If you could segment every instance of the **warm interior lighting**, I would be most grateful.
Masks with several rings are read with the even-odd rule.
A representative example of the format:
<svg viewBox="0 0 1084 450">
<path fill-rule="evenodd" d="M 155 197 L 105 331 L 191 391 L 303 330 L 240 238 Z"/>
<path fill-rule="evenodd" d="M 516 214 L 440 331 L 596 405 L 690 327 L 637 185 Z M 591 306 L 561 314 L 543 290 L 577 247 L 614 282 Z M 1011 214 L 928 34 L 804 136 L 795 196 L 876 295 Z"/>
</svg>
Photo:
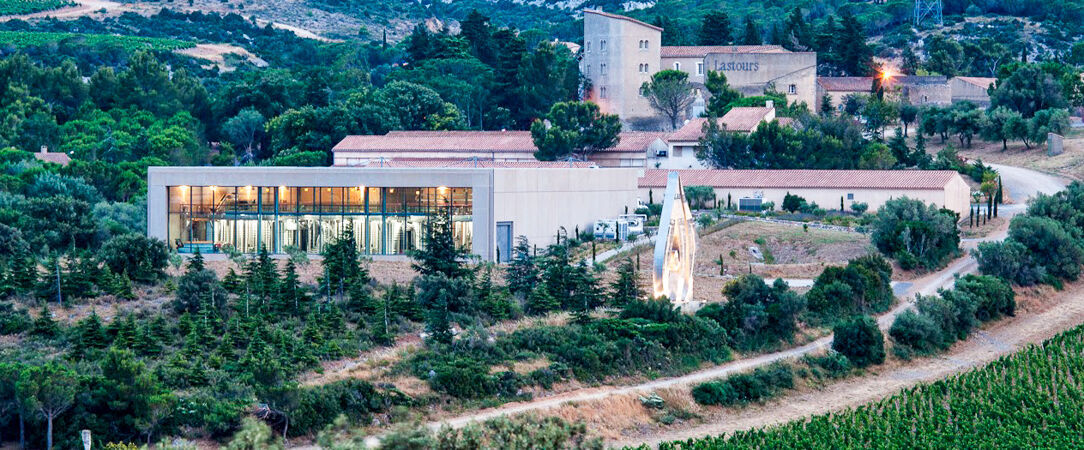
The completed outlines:
<svg viewBox="0 0 1084 450">
<path fill-rule="evenodd" d="M 881 77 L 882 75 L 882 80 L 887 81 L 896 75 L 892 69 L 885 68 L 882 72 Z"/>
<path fill-rule="evenodd" d="M 217 186 L 212 185 L 211 187 L 210 185 L 210 189 L 212 192 L 216 191 L 217 187 Z"/>
</svg>

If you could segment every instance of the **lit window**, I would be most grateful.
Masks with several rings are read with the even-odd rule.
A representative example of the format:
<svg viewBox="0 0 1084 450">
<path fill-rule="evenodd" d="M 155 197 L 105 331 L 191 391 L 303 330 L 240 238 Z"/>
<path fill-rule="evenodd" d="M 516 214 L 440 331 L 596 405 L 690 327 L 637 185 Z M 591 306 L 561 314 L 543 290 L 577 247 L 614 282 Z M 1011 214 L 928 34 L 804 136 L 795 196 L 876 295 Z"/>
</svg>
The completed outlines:
<svg viewBox="0 0 1084 450">
<path fill-rule="evenodd" d="M 681 63 L 679 62 L 674 62 L 673 67 L 674 70 L 681 70 Z"/>
<path fill-rule="evenodd" d="M 788 92 L 789 90 L 789 94 L 794 95 L 796 94 L 796 85 L 794 84 L 790 84 L 789 87 Z"/>
<path fill-rule="evenodd" d="M 704 73 L 704 63 L 702 62 L 698 62 L 697 65 L 697 75 L 703 75 Z"/>
</svg>

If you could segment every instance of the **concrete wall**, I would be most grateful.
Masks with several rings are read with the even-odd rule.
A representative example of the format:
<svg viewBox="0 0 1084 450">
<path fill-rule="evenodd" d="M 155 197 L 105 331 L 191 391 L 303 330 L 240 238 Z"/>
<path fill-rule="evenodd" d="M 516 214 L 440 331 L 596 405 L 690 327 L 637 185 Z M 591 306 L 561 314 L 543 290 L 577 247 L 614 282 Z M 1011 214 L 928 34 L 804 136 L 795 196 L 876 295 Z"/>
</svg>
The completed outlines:
<svg viewBox="0 0 1084 450">
<path fill-rule="evenodd" d="M 329 187 L 351 186 L 390 187 L 472 187 L 473 205 L 473 225 L 472 252 L 486 259 L 493 259 L 495 224 L 493 217 L 493 169 L 427 169 L 352 168 L 348 167 L 150 167 L 148 171 L 147 230 L 148 236 L 165 240 L 167 236 L 168 207 L 167 186 L 300 186 Z"/>
<path fill-rule="evenodd" d="M 970 189 L 962 179 L 958 177 L 941 190 L 837 189 L 811 189 L 807 188 L 775 189 L 715 188 L 717 200 L 721 206 L 726 206 L 728 193 L 731 197 L 732 204 L 737 205 L 739 198 L 753 198 L 761 195 L 764 202 L 774 202 L 776 211 L 780 210 L 784 196 L 788 193 L 802 197 L 808 202 L 815 202 L 825 210 L 839 210 L 841 197 L 847 211 L 851 211 L 851 205 L 857 202 L 867 203 L 870 211 L 875 211 L 890 199 L 905 197 L 919 200 L 955 211 L 963 217 L 967 214 Z M 659 198 L 664 193 L 665 187 L 650 188 L 655 198 Z M 648 199 L 648 188 L 640 188 L 640 198 Z M 853 194 L 853 199 L 847 200 L 847 194 Z"/>
<path fill-rule="evenodd" d="M 617 114 L 624 120 L 653 117 L 657 114 L 650 106 L 646 98 L 639 95 L 641 84 L 650 80 L 651 74 L 659 70 L 661 37 L 661 31 L 627 19 L 615 18 L 584 11 L 584 52 L 582 69 L 592 86 L 588 98 L 599 105 L 602 112 Z M 639 64 L 649 64 L 649 70 L 646 74 L 639 71 Z M 601 64 L 607 64 L 607 75 L 601 75 Z M 648 48 L 640 48 L 640 40 L 648 41 Z M 601 90 L 604 86 L 607 91 L 606 99 L 601 97 Z M 606 41 L 606 51 L 602 51 L 602 41 Z"/>
<path fill-rule="evenodd" d="M 797 52 L 795 53 L 713 53 L 705 57 L 705 70 L 722 71 L 726 75 L 729 85 L 744 92 L 762 92 L 768 83 L 774 83 L 776 90 L 786 94 L 788 102 L 804 102 L 812 109 L 816 104 L 816 53 L 808 52 Z M 789 87 L 792 83 L 797 91 L 793 95 L 789 93 Z"/>
<path fill-rule="evenodd" d="M 635 209 L 637 197 L 637 181 L 644 171 L 640 168 L 604 169 L 493 169 L 493 216 L 495 222 L 513 222 L 513 236 L 525 235 L 533 244 L 541 247 L 552 243 L 559 227 L 564 227 L 571 237 L 577 227 L 582 231 L 590 229 L 594 221 L 623 214 L 627 205 L 630 213 Z"/>
</svg>

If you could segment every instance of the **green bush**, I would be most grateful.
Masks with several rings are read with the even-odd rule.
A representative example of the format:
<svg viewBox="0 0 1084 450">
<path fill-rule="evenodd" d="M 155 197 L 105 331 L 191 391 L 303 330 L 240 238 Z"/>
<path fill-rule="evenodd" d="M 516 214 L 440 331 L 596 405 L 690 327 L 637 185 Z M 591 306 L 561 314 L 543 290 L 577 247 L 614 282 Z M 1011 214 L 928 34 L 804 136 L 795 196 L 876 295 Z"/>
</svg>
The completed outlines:
<svg viewBox="0 0 1084 450">
<path fill-rule="evenodd" d="M 876 321 L 868 316 L 857 316 L 834 327 L 834 338 L 832 344 L 832 349 L 847 357 L 855 367 L 863 367 L 882 364 L 885 359 L 884 339 Z"/>
<path fill-rule="evenodd" d="M 835 351 L 830 351 L 823 355 L 808 355 L 803 357 L 803 361 L 811 367 L 824 370 L 829 378 L 838 378 L 846 375 L 853 367 L 850 360 L 845 356 Z"/>
<path fill-rule="evenodd" d="M 150 238 L 140 233 L 131 233 L 114 237 L 104 244 L 99 253 L 100 257 L 113 273 L 127 273 L 132 281 L 146 283 L 157 281 L 165 276 L 164 269 L 168 266 L 169 252 L 165 243 L 159 240 Z"/>
<path fill-rule="evenodd" d="M 790 340 L 797 328 L 797 315 L 805 308 L 804 299 L 790 289 L 781 279 L 777 279 L 770 287 L 757 275 L 745 275 L 725 285 L 723 292 L 729 301 L 720 305 L 713 304 L 699 310 L 696 315 L 714 320 L 725 329 L 733 346 L 744 350 L 760 348 L 784 340 Z"/>
<path fill-rule="evenodd" d="M 908 309 L 897 316 L 889 330 L 889 334 L 897 344 L 905 346 L 922 353 L 931 353 L 938 349 L 942 341 L 941 330 L 931 318 Z"/>
<path fill-rule="evenodd" d="M 908 258 L 907 265 L 911 265 L 910 257 L 914 258 L 915 267 L 934 269 L 940 267 L 958 252 L 959 234 L 956 225 L 957 217 L 954 212 L 931 205 L 927 205 L 920 200 L 904 197 L 887 201 L 877 212 L 872 225 L 873 232 L 871 238 L 873 243 L 883 254 L 896 256 L 904 266 L 904 258 Z"/>
<path fill-rule="evenodd" d="M 792 389 L 794 385 L 794 374 L 793 369 L 789 364 L 777 363 L 764 368 L 759 368 L 749 373 L 733 375 L 723 380 L 711 381 L 699 384 L 692 389 L 692 396 L 697 403 L 705 405 L 720 405 L 724 406 L 741 405 L 769 398 L 786 389 Z"/>
</svg>

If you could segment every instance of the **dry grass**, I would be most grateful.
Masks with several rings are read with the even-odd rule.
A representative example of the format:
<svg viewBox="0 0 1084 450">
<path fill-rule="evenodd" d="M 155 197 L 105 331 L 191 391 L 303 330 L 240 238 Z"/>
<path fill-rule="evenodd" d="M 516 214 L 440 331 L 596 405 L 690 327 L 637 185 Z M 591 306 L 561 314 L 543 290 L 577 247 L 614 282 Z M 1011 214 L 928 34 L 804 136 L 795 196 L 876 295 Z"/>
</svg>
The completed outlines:
<svg viewBox="0 0 1084 450">
<path fill-rule="evenodd" d="M 1006 228 L 1008 220 L 1005 216 L 1000 216 L 991 218 L 981 225 L 973 227 L 969 226 L 966 217 L 959 225 L 961 238 L 978 238 L 985 237 L 995 232 L 1000 231 Z"/>
<path fill-rule="evenodd" d="M 613 440 L 617 439 L 629 431 L 646 429 L 654 421 L 651 412 L 641 404 L 636 393 L 622 396 L 614 396 L 589 402 L 576 402 L 565 404 L 546 414 L 572 422 L 584 422 L 588 429 L 607 440 Z"/>
</svg>

